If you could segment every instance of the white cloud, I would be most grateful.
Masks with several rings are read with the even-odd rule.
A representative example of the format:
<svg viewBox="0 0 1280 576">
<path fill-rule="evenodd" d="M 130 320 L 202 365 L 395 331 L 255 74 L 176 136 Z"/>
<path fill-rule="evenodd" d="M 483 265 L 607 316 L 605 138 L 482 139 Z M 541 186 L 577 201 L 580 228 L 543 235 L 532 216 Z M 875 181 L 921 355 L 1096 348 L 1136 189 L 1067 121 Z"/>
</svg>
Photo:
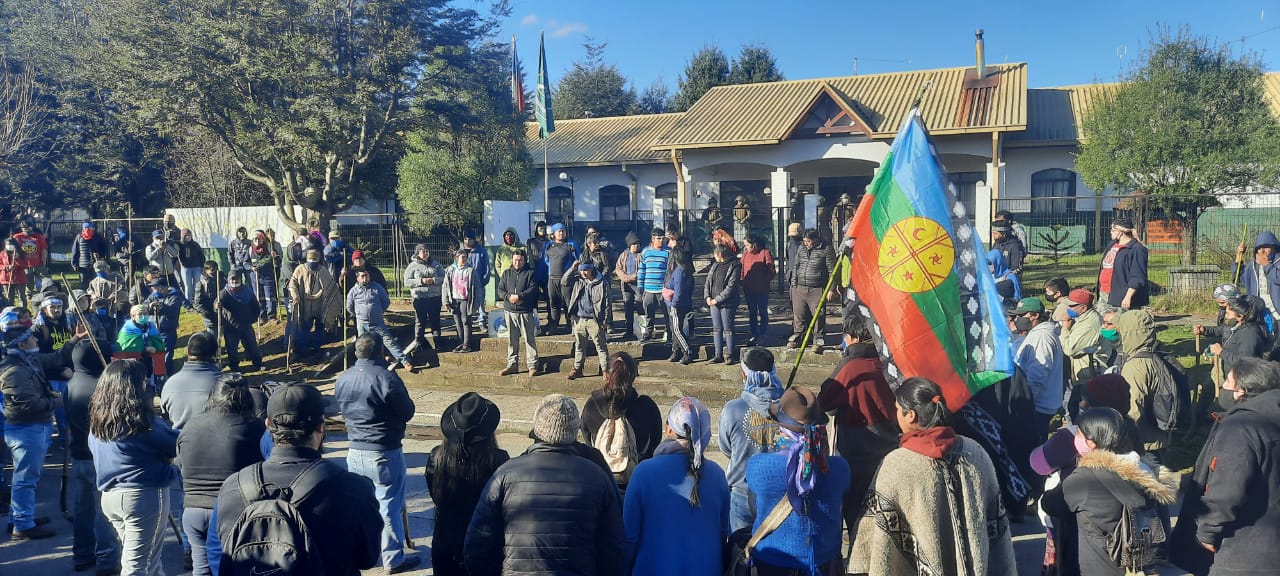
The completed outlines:
<svg viewBox="0 0 1280 576">
<path fill-rule="evenodd" d="M 539 20 L 536 14 L 531 13 L 522 18 L 520 22 L 521 25 L 524 26 L 536 25 Z"/>
<path fill-rule="evenodd" d="M 578 22 L 569 22 L 555 28 L 551 34 L 553 37 L 560 38 L 568 36 L 575 33 L 586 33 L 589 29 L 586 24 Z"/>
</svg>

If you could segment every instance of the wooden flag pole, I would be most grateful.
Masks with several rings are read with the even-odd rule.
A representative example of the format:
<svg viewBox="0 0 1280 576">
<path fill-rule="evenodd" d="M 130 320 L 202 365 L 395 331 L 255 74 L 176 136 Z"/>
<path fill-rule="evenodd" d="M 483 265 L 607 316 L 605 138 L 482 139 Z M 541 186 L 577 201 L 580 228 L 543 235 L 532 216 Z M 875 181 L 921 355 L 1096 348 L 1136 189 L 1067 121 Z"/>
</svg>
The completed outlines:
<svg viewBox="0 0 1280 576">
<path fill-rule="evenodd" d="M 788 390 L 792 385 L 805 351 L 811 339 L 813 332 L 820 317 L 825 314 L 825 304 L 837 275 L 842 268 L 842 264 L 850 258 L 848 254 L 842 253 L 834 265 L 825 288 L 820 296 L 817 307 L 801 342 L 800 348 L 786 384 Z"/>
</svg>

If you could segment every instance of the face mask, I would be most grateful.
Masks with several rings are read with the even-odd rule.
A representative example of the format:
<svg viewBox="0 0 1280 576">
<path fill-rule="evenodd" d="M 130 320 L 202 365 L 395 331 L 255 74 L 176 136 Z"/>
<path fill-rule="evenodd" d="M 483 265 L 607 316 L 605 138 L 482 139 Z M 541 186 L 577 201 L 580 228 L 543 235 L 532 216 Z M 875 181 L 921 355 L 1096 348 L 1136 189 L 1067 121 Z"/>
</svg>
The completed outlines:
<svg viewBox="0 0 1280 576">
<path fill-rule="evenodd" d="M 238 285 L 229 285 L 229 287 L 230 291 L 235 292 L 239 292 L 242 286 L 237 284 Z"/>
<path fill-rule="evenodd" d="M 1056 303 L 1061 296 L 1061 294 L 1053 293 L 1046 293 L 1046 300 L 1052 303 Z"/>
<path fill-rule="evenodd" d="M 107 278 L 107 274 L 105 273 L 98 273 L 95 275 L 99 278 L 105 279 Z"/>
<path fill-rule="evenodd" d="M 1021 316 L 1014 319 L 1014 325 L 1015 331 L 1020 333 L 1029 332 L 1032 328 L 1032 321 L 1028 318 Z"/>
<path fill-rule="evenodd" d="M 102 317 L 106 317 L 108 314 L 108 310 L 105 308 L 97 308 L 96 311 L 97 314 Z"/>
<path fill-rule="evenodd" d="M 1223 321 L 1224 326 L 1229 327 L 1235 327 L 1238 323 L 1238 319 L 1234 318 L 1228 318 Z"/>
<path fill-rule="evenodd" d="M 1101 330 L 1101 337 L 1111 342 L 1117 342 L 1119 338 L 1118 335 L 1118 330 L 1113 328 L 1105 328 Z"/>
<path fill-rule="evenodd" d="M 150 320 L 149 316 L 145 315 L 140 315 L 135 322 L 137 324 L 141 326 L 148 324 Z"/>
<path fill-rule="evenodd" d="M 1076 319 L 1079 317 L 1079 313 L 1075 310 L 1069 307 L 1066 311 L 1066 316 L 1070 319 Z"/>
<path fill-rule="evenodd" d="M 1078 454 L 1083 455 L 1088 454 L 1094 450 L 1088 445 L 1086 440 L 1083 435 L 1078 434 L 1074 436 L 1074 445 Z"/>
<path fill-rule="evenodd" d="M 314 271 L 315 271 L 319 270 L 321 263 L 319 262 L 307 262 L 307 266 L 309 270 Z"/>
<path fill-rule="evenodd" d="M 1223 389 L 1218 399 L 1218 403 L 1225 411 L 1229 411 L 1239 404 L 1241 402 L 1236 399 L 1234 391 L 1231 391 Z"/>
</svg>

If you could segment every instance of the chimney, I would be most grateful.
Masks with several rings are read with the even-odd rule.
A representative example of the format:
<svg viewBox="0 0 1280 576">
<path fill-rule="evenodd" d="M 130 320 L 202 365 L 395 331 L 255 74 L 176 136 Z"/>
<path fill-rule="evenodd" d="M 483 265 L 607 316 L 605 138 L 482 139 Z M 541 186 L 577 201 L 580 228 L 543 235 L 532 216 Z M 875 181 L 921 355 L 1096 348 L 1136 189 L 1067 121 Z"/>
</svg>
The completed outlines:
<svg viewBox="0 0 1280 576">
<path fill-rule="evenodd" d="M 985 55 L 983 35 L 984 31 L 981 29 L 977 29 L 975 34 L 976 36 L 976 75 L 978 79 L 984 78 L 986 73 L 985 64 Z"/>
</svg>

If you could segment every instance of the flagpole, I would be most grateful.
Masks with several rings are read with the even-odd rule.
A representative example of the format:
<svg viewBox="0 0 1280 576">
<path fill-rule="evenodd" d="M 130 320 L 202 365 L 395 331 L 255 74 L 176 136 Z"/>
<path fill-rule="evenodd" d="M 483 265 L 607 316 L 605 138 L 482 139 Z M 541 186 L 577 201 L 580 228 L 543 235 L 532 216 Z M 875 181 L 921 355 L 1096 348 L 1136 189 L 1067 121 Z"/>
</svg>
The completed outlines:
<svg viewBox="0 0 1280 576">
<path fill-rule="evenodd" d="M 544 194 L 543 198 L 544 202 L 544 222 L 546 219 L 545 214 L 549 214 L 549 175 L 547 149 L 547 140 L 548 134 L 542 138 L 544 157 Z"/>
</svg>

